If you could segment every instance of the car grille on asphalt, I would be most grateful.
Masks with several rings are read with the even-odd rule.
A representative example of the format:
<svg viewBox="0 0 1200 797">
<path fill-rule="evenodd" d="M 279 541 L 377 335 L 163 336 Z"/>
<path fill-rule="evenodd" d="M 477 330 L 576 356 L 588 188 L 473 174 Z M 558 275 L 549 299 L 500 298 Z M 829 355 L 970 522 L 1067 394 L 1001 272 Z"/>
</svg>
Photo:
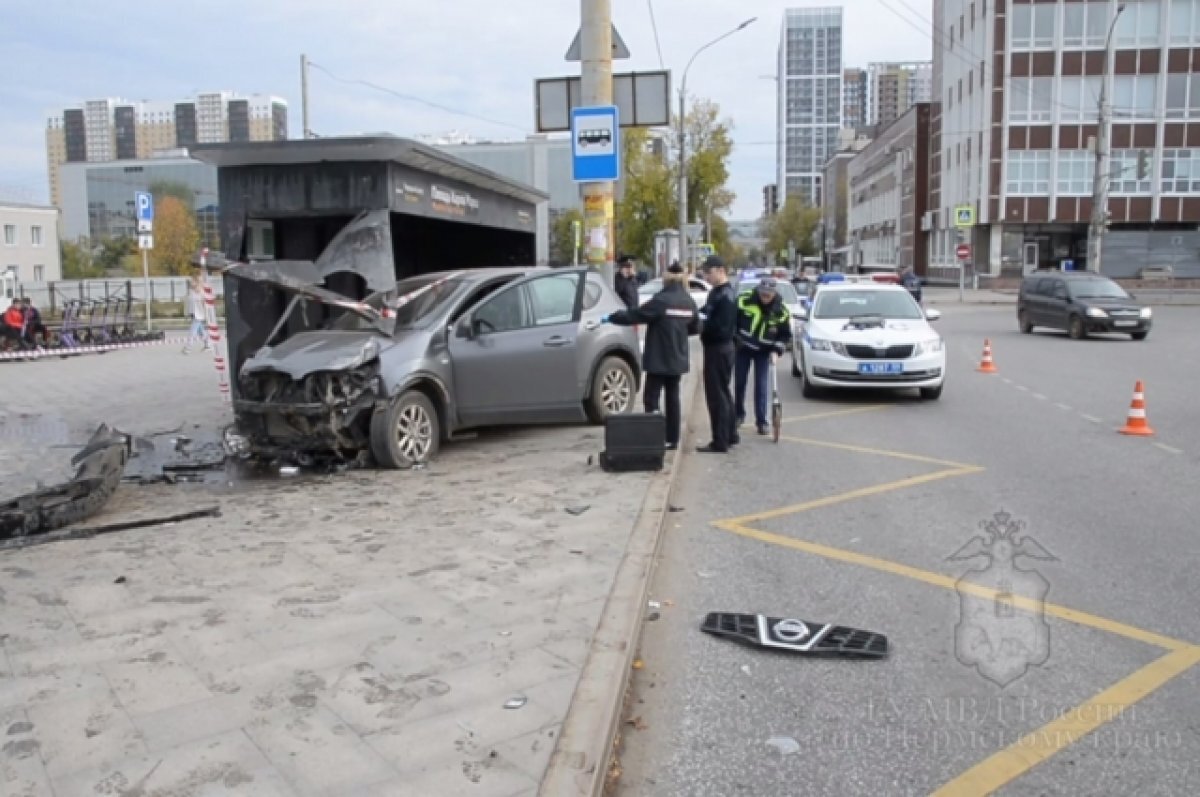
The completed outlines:
<svg viewBox="0 0 1200 797">
<path fill-rule="evenodd" d="M 846 349 L 849 357 L 857 359 L 903 359 L 911 357 L 914 349 L 914 345 L 896 345 L 884 348 L 859 345 L 847 345 Z"/>
</svg>

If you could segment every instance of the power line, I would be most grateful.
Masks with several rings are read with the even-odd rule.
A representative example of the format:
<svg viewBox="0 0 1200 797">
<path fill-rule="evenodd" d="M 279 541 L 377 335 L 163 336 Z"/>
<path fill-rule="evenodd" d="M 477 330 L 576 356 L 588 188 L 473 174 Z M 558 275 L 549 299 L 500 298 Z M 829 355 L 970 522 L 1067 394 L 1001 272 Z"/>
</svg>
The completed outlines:
<svg viewBox="0 0 1200 797">
<path fill-rule="evenodd" d="M 656 47 L 660 63 L 660 69 L 665 69 L 665 63 L 662 54 L 653 6 L 653 0 L 647 0 L 648 7 L 654 38 Z"/>
<path fill-rule="evenodd" d="M 404 94 L 383 86 L 365 80 L 343 78 L 335 74 L 326 68 L 310 60 L 308 65 L 324 73 L 331 78 L 341 83 L 362 85 L 406 101 L 419 103 L 448 113 L 473 119 L 494 125 L 519 130 L 523 133 L 528 133 L 527 128 L 436 103 L 416 96 Z"/>
</svg>

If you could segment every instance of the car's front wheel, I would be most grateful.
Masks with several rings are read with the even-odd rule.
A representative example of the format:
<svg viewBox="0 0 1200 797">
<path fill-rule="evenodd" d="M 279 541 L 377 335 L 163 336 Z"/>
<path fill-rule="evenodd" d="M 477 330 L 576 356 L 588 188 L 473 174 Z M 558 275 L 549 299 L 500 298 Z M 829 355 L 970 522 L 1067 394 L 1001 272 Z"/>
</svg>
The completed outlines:
<svg viewBox="0 0 1200 797">
<path fill-rule="evenodd" d="M 1031 334 L 1035 326 L 1030 322 L 1027 311 L 1021 310 L 1018 315 L 1019 327 L 1022 334 Z"/>
<path fill-rule="evenodd" d="M 935 400 L 939 399 L 943 391 L 944 385 L 936 385 L 938 386 L 920 388 L 920 395 L 923 400 Z"/>
<path fill-rule="evenodd" d="M 801 393 L 804 399 L 814 399 L 818 398 L 820 394 L 820 390 L 809 380 L 805 364 L 802 359 L 800 365 L 801 377 L 802 381 L 801 388 Z"/>
<path fill-rule="evenodd" d="M 1070 318 L 1068 328 L 1069 336 L 1073 339 L 1079 340 L 1086 337 L 1086 327 L 1081 317 L 1077 315 Z"/>
<path fill-rule="evenodd" d="M 379 466 L 392 469 L 409 468 L 428 461 L 436 456 L 440 441 L 440 427 L 437 413 L 432 401 L 424 394 L 416 390 L 410 390 L 395 398 L 384 411 L 373 413 L 370 428 L 370 441 L 372 453 Z"/>
<path fill-rule="evenodd" d="M 793 352 L 791 360 L 791 372 L 793 377 L 802 378 L 803 376 L 803 372 L 800 367 L 797 355 Z"/>
<path fill-rule="evenodd" d="M 1131 333 L 1131 338 L 1135 341 L 1141 341 L 1146 339 L 1148 335 L 1148 331 L 1143 330 Z"/>
<path fill-rule="evenodd" d="M 594 374 L 590 396 L 586 404 L 588 419 L 595 424 L 602 424 L 608 416 L 628 413 L 632 410 L 637 390 L 633 370 L 625 361 L 617 357 L 608 357 L 603 360 Z"/>
</svg>

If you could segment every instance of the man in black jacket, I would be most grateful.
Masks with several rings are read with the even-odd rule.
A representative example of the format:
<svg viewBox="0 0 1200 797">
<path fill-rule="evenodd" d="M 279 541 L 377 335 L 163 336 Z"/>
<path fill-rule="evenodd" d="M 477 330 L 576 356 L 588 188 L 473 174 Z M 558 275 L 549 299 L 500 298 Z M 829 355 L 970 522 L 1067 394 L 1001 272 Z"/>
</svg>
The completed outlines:
<svg viewBox="0 0 1200 797">
<path fill-rule="evenodd" d="M 635 274 L 633 258 L 625 254 L 618 261 L 618 272 L 615 278 L 614 289 L 628 309 L 635 309 L 639 304 L 638 282 Z"/>
<path fill-rule="evenodd" d="M 704 262 L 702 269 L 705 278 L 713 287 L 700 314 L 704 322 L 700 334 L 704 355 L 703 373 L 706 403 L 709 411 L 712 434 L 711 442 L 696 449 L 705 453 L 724 453 L 739 442 L 730 383 L 732 378 L 734 362 L 734 345 L 738 313 L 732 287 L 729 283 L 726 264 L 714 254 Z"/>
<path fill-rule="evenodd" d="M 698 313 L 694 302 L 684 286 L 684 273 L 681 267 L 673 264 L 664 279 L 664 288 L 640 306 L 606 316 L 604 322 L 627 326 L 642 324 L 647 325 L 642 364 L 646 375 L 644 395 L 645 412 L 652 413 L 659 412 L 659 399 L 665 388 L 666 400 L 666 446 L 668 450 L 676 449 L 680 440 L 681 422 L 680 387 L 682 376 L 689 371 L 689 336 L 699 333 Z"/>
</svg>

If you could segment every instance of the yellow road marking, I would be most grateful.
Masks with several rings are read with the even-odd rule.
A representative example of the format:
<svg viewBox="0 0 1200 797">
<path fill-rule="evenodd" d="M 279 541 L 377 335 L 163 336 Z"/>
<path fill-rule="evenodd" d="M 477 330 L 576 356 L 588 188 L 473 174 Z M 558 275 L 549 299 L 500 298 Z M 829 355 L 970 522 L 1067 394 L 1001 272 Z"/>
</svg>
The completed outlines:
<svg viewBox="0 0 1200 797">
<path fill-rule="evenodd" d="M 1174 678 L 1200 662 L 1200 647 L 1188 646 L 1160 658 L 1103 691 L 1063 716 L 1028 734 L 1007 748 L 985 759 L 934 792 L 935 797 L 954 797 L 990 794 L 1118 716 L 1125 709 L 1133 705 Z"/>
<path fill-rule="evenodd" d="M 892 482 L 854 490 L 836 495 L 821 498 L 802 503 L 721 521 L 725 523 L 742 524 L 767 520 L 870 496 L 951 477 L 981 472 L 983 468 L 965 467 L 939 471 Z"/>
<path fill-rule="evenodd" d="M 972 465 L 907 453 L 839 443 L 787 436 L 781 436 L 782 440 L 802 444 L 873 455 L 944 466 L 954 469 L 969 469 L 978 467 Z"/>
<path fill-rule="evenodd" d="M 957 578 L 856 552 L 815 543 L 752 528 L 738 521 L 718 521 L 712 525 L 726 531 L 763 542 L 809 553 L 829 559 L 845 562 L 912 579 L 924 583 L 954 591 L 960 589 L 964 592 L 987 599 L 994 599 L 998 594 L 996 590 L 969 582 L 960 582 Z M 1050 603 L 1044 603 L 1020 596 L 1013 596 L 1014 605 L 1029 611 L 1043 611 L 1046 615 L 1170 650 L 1184 650 L 1192 647 L 1189 643 L 1087 613 Z"/>
<path fill-rule="evenodd" d="M 891 405 L 883 404 L 878 405 L 871 405 L 835 411 L 817 413 L 789 418 L 784 419 L 782 423 L 788 423 L 849 415 L 862 413 L 884 409 L 888 409 Z"/>
</svg>

